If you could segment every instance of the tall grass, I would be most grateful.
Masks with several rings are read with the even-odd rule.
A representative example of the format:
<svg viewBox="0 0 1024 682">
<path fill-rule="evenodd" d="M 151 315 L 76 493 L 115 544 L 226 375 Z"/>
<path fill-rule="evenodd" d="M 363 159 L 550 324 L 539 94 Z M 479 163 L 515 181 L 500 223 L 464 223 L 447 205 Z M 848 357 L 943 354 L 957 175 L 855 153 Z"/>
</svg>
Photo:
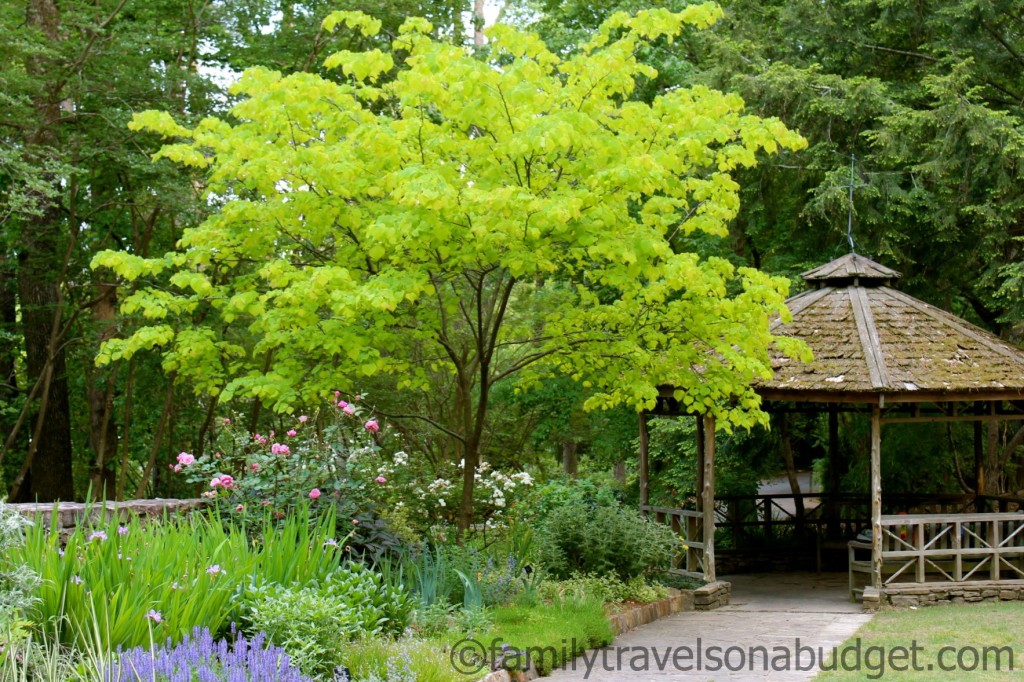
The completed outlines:
<svg viewBox="0 0 1024 682">
<path fill-rule="evenodd" d="M 213 513 L 143 525 L 136 518 L 75 529 L 62 549 L 56 527 L 48 529 L 39 523 L 27 530 L 25 546 L 16 549 L 14 559 L 30 566 L 43 580 L 38 592 L 39 601 L 29 614 L 35 622 L 58 622 L 57 640 L 84 649 L 99 647 L 107 651 L 150 644 L 151 630 L 155 641 L 179 641 L 198 625 L 220 635 L 238 618 L 244 592 L 252 586 L 271 583 L 290 584 L 322 579 L 340 563 L 343 543 L 333 543 L 334 519 L 329 514 L 311 524 L 307 508 L 274 528 L 268 519 L 257 541 L 251 541 L 243 527 L 224 525 Z"/>
</svg>

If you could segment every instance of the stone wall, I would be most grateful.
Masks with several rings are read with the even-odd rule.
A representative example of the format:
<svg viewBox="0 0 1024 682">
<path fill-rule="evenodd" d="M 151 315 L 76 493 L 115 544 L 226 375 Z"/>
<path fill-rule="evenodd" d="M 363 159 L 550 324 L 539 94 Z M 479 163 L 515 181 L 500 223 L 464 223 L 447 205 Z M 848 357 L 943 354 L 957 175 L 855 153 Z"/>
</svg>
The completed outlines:
<svg viewBox="0 0 1024 682">
<path fill-rule="evenodd" d="M 693 608 L 697 611 L 708 611 L 716 609 L 729 604 L 731 593 L 731 583 L 722 581 L 717 581 L 705 585 L 693 591 Z"/>
<path fill-rule="evenodd" d="M 990 601 L 1024 601 L 1024 580 L 1001 580 L 999 581 L 971 581 L 929 584 L 925 583 L 913 583 L 886 586 L 880 591 L 869 588 L 865 588 L 863 605 L 866 610 L 873 610 L 882 605 L 889 605 L 895 607 L 912 607 Z"/>
<path fill-rule="evenodd" d="M 143 521 L 154 518 L 160 518 L 167 514 L 189 512 L 205 506 L 205 499 L 144 499 L 115 502 L 97 502 L 87 503 L 71 502 L 49 503 L 26 503 L 10 504 L 6 506 L 39 523 L 50 526 L 55 508 L 57 512 L 57 525 L 62 535 L 67 535 L 77 526 L 85 523 L 100 523 L 113 518 L 127 519 L 131 515 L 140 517 Z"/>
<path fill-rule="evenodd" d="M 647 604 L 638 605 L 609 616 L 609 621 L 616 633 L 621 634 L 635 628 L 681 611 L 689 611 L 694 610 L 695 592 L 670 589 L 669 594 L 666 598 Z"/>
</svg>

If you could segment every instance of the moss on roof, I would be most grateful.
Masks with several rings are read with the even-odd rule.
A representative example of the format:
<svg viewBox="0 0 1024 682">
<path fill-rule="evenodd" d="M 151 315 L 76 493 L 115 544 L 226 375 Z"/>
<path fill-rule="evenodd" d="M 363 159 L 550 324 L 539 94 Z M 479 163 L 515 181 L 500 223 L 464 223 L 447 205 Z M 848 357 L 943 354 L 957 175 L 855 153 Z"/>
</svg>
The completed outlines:
<svg viewBox="0 0 1024 682">
<path fill-rule="evenodd" d="M 817 288 L 796 295 L 787 302 L 794 316 L 790 324 L 775 320 L 772 332 L 801 339 L 813 350 L 814 360 L 807 364 L 773 353 L 774 380 L 758 382 L 757 388 L 792 391 L 908 394 L 920 391 L 967 394 L 985 391 L 1024 392 L 1024 351 L 1011 344 L 951 314 L 885 285 L 900 274 L 860 256 L 843 258 L 805 273 Z"/>
</svg>

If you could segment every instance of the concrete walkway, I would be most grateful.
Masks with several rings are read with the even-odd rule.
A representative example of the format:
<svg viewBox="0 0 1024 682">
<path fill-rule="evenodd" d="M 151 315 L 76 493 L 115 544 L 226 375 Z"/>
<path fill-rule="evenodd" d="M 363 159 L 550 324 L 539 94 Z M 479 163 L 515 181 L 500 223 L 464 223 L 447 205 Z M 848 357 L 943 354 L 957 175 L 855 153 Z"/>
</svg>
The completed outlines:
<svg viewBox="0 0 1024 682">
<path fill-rule="evenodd" d="M 549 679 L 553 682 L 578 682 L 582 680 L 617 682 L 673 682 L 685 680 L 810 680 L 816 675 L 819 649 L 827 655 L 870 619 L 872 615 L 862 613 L 859 605 L 847 601 L 847 574 L 776 573 L 722 577 L 732 583 L 731 605 L 718 610 L 707 612 L 683 612 L 636 629 L 618 637 L 611 646 L 579 657 L 564 670 L 556 671 Z"/>
</svg>

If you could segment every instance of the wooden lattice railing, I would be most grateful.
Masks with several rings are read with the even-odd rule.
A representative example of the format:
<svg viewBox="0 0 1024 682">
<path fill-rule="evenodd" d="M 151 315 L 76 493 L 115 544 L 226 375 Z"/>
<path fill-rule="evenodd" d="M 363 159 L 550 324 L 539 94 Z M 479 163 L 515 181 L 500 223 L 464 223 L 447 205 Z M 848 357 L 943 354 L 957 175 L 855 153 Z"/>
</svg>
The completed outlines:
<svg viewBox="0 0 1024 682">
<path fill-rule="evenodd" d="M 928 582 L 960 582 L 972 580 L 1000 580 L 1024 578 L 1024 512 L 997 513 L 884 515 L 881 521 L 882 562 L 884 567 L 883 584 L 887 585 L 897 581 Z"/>
<path fill-rule="evenodd" d="M 704 579 L 706 573 L 704 565 L 703 513 L 698 511 L 647 505 L 641 505 L 640 511 L 657 522 L 669 525 L 678 537 L 683 541 L 685 548 L 683 554 L 679 559 L 678 565 L 673 566 L 674 572 L 700 579 Z"/>
</svg>

